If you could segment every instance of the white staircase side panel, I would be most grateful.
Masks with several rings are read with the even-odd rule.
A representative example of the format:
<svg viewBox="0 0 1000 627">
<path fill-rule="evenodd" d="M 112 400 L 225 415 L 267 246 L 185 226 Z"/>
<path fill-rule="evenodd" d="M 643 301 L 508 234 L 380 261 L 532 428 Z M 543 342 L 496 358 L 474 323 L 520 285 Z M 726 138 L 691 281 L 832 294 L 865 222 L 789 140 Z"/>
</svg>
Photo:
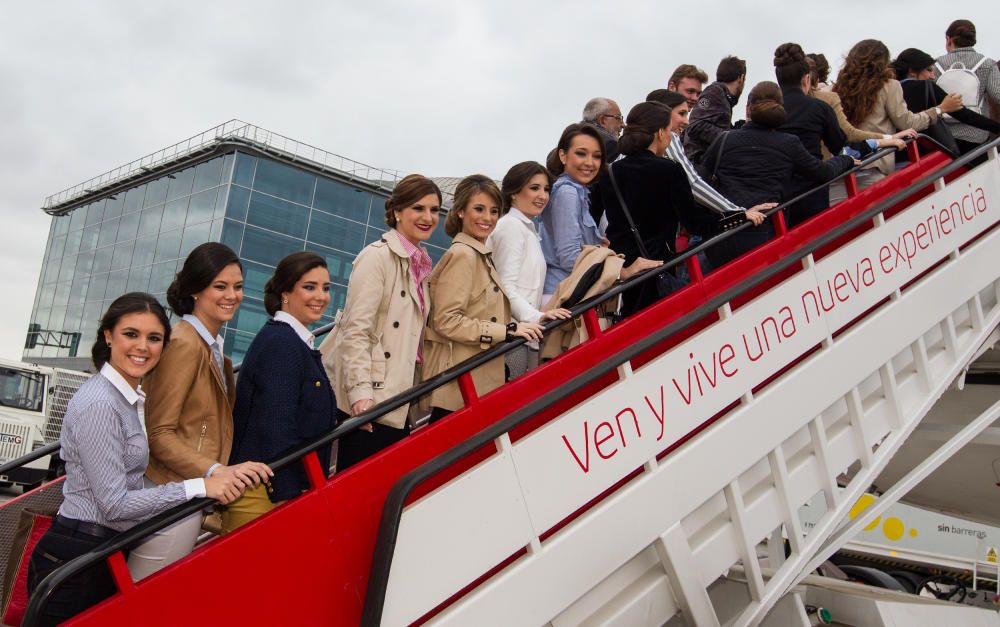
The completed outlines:
<svg viewBox="0 0 1000 627">
<path fill-rule="evenodd" d="M 820 351 L 785 374 L 781 384 L 762 391 L 752 403 L 740 408 L 661 461 L 655 471 L 644 473 L 544 542 L 542 550 L 515 563 L 435 618 L 434 624 L 539 624 L 547 621 L 627 560 L 647 547 L 657 536 L 722 488 L 773 449 L 842 397 L 869 372 L 876 372 L 887 357 L 899 352 L 952 311 L 948 308 L 972 298 L 976 291 L 990 287 L 1000 264 L 1000 231 L 985 238 L 962 255 L 961 262 L 942 266 L 905 293 L 894 306 L 879 311 L 836 340 L 834 346 Z M 733 564 L 739 553 L 730 541 L 714 544 Z M 818 486 L 814 484 L 794 497 L 800 506 L 810 499 Z M 546 582 L 560 581 L 560 590 L 549 586 L 543 595 L 533 593 Z M 587 554 L 588 572 L 571 567 Z M 989 316 L 991 325 L 1000 321 L 1000 312 L 994 307 Z M 933 396 L 942 392 L 946 384 L 924 396 L 929 406 Z M 972 355 L 978 346 L 962 346 L 964 355 Z M 795 412 L 784 411 L 794 402 Z"/>
<path fill-rule="evenodd" d="M 703 587 L 743 557 L 818 492 L 824 490 L 833 505 L 841 501 L 834 477 L 877 445 L 878 467 L 962 368 L 1000 318 L 997 298 L 1000 263 L 1000 230 L 987 234 L 956 255 L 957 248 L 1000 219 L 1000 205 L 988 206 L 985 198 L 1000 200 L 1000 178 L 972 172 L 825 257 L 578 406 L 404 510 L 386 598 L 385 624 L 412 622 L 522 548 L 534 544 L 529 551 L 431 620 L 436 624 L 541 624 L 552 620 L 657 541 L 666 529 L 685 529 Z M 645 470 L 540 544 L 536 538 L 644 463 Z M 740 397 L 744 402 L 659 463 L 649 464 L 655 455 Z M 781 493 L 770 476 L 769 455 L 780 446 L 788 474 Z M 748 399 L 744 393 L 822 342 L 822 346 Z M 600 606 L 612 614 L 631 610 L 611 601 Z M 924 363 L 939 377 L 930 389 Z M 908 286 L 923 271 L 944 259 L 941 265 Z M 955 206 L 967 212 L 962 222 L 954 218 Z M 951 217 L 950 231 L 940 229 L 946 213 Z M 758 337 L 762 354 L 753 357 Z M 426 576 L 432 563 L 436 577 Z M 848 322 L 852 327 L 833 337 Z"/>
</svg>

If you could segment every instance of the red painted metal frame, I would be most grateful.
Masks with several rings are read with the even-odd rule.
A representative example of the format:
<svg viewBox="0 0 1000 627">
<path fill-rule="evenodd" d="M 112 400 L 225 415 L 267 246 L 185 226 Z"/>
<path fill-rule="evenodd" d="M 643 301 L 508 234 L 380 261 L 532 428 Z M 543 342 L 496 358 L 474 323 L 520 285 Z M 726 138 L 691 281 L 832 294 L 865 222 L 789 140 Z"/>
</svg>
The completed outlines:
<svg viewBox="0 0 1000 627">
<path fill-rule="evenodd" d="M 233 533 L 210 542 L 187 558 L 134 585 L 128 582 L 121 553 L 108 559 L 114 576 L 121 584 L 120 593 L 71 621 L 71 625 L 185 625 L 226 623 L 356 625 L 359 620 L 379 520 L 386 495 L 399 478 L 529 402 L 536 399 L 681 316 L 712 297 L 740 283 L 834 226 L 849 219 L 874 203 L 909 187 L 915 180 L 945 166 L 949 159 L 938 152 L 924 158 L 704 278 L 692 271 L 693 283 L 662 301 L 603 332 L 590 312 L 584 316 L 590 339 L 530 373 L 479 398 L 470 377 L 458 384 L 469 406 L 443 419 L 432 429 L 421 429 L 404 441 L 328 480 L 317 479 L 318 470 L 315 454 L 305 458 L 306 467 L 313 489 Z M 529 424 L 529 428 L 512 434 L 515 440 L 615 381 L 611 376 L 561 401 Z M 422 485 L 415 498 L 452 478 L 494 452 L 486 446 L 480 455 L 473 455 Z M 658 354 L 714 321 L 714 316 L 694 323 L 654 351 Z M 783 218 L 776 214 L 775 231 L 785 232 Z M 767 283 L 754 289 L 754 296 L 773 286 Z"/>
</svg>

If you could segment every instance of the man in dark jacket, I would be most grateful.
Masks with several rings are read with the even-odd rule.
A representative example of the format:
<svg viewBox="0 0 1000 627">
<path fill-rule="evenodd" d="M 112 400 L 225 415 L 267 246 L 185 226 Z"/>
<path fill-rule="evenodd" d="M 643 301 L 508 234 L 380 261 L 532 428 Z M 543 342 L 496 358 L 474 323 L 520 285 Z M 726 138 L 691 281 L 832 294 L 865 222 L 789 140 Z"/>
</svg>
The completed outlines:
<svg viewBox="0 0 1000 627">
<path fill-rule="evenodd" d="M 728 56 L 721 61 L 717 69 L 716 82 L 708 86 L 701 95 L 696 106 L 689 114 L 689 124 L 682 138 L 686 154 L 693 163 L 699 164 L 707 148 L 721 135 L 732 128 L 732 111 L 742 93 L 746 76 L 746 62 L 735 56 Z"/>
</svg>

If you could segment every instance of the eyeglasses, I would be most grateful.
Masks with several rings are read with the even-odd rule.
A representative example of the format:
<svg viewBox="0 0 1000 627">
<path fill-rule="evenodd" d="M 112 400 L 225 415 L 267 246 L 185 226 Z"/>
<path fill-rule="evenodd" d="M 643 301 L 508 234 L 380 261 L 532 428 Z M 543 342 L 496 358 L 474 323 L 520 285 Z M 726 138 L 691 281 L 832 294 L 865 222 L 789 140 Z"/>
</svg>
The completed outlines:
<svg viewBox="0 0 1000 627">
<path fill-rule="evenodd" d="M 624 122 L 623 116 L 620 114 L 602 114 L 601 117 L 611 117 L 615 119 L 620 122 Z"/>
</svg>

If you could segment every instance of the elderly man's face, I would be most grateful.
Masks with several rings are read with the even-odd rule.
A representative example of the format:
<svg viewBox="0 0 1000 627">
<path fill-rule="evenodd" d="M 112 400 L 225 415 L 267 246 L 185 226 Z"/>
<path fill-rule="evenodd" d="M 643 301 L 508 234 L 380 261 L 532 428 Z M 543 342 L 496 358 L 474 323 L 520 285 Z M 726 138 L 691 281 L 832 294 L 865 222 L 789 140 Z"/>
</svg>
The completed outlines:
<svg viewBox="0 0 1000 627">
<path fill-rule="evenodd" d="M 609 110 L 599 116 L 597 120 L 598 124 L 611 134 L 616 137 L 620 136 L 624 127 L 624 121 L 619 107 L 617 103 L 611 101 L 609 104 Z"/>
</svg>

